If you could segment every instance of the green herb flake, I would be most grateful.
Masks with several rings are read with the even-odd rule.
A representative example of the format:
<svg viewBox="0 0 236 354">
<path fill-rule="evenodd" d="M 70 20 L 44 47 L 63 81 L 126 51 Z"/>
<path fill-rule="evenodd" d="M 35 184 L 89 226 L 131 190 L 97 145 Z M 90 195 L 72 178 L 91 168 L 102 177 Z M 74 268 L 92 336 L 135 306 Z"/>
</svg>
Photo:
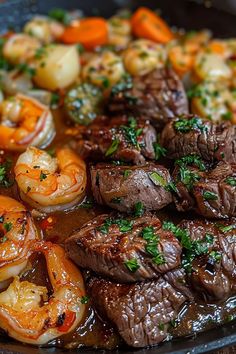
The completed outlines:
<svg viewBox="0 0 236 354">
<path fill-rule="evenodd" d="M 122 197 L 115 197 L 111 199 L 110 202 L 111 203 L 116 204 L 120 204 L 122 200 Z"/>
<path fill-rule="evenodd" d="M 129 176 L 132 172 L 132 170 L 125 170 L 123 173 L 123 175 L 125 179 L 129 177 Z"/>
<path fill-rule="evenodd" d="M 161 145 L 159 143 L 155 142 L 154 141 L 153 145 L 155 156 L 155 160 L 159 160 L 161 157 L 165 157 L 166 156 L 167 150 L 165 148 L 161 147 Z"/>
<path fill-rule="evenodd" d="M 35 76 L 36 73 L 36 69 L 31 67 L 25 63 L 21 63 L 16 66 L 16 67 L 19 71 L 28 75 L 31 77 Z"/>
<path fill-rule="evenodd" d="M 87 304 L 89 301 L 89 296 L 85 295 L 83 296 L 82 296 L 80 301 L 81 301 L 82 304 Z"/>
<path fill-rule="evenodd" d="M 222 256 L 220 252 L 216 251 L 214 251 L 214 250 L 209 253 L 209 258 L 213 260 L 215 261 L 213 262 L 219 263 L 222 257 Z"/>
<path fill-rule="evenodd" d="M 230 177 L 232 176 L 228 177 L 225 179 L 225 181 L 226 183 L 231 186 L 235 187 L 236 185 L 236 177 Z"/>
<path fill-rule="evenodd" d="M 185 166 L 189 165 L 193 165 L 199 168 L 200 171 L 205 171 L 206 169 L 205 165 L 203 161 L 199 156 L 195 154 L 191 154 L 193 155 L 187 155 L 181 158 L 176 160 L 175 163 L 177 165 L 185 167 Z"/>
<path fill-rule="evenodd" d="M 165 187 L 167 184 L 166 180 L 159 174 L 156 172 L 151 172 L 150 174 L 149 172 L 149 177 L 154 184 L 158 186 Z"/>
<path fill-rule="evenodd" d="M 68 12 L 63 9 L 59 8 L 55 8 L 51 10 L 50 10 L 48 14 L 49 17 L 64 24 L 64 25 L 68 25 L 70 22 L 70 17 Z"/>
<path fill-rule="evenodd" d="M 136 258 L 133 258 L 124 262 L 125 265 L 128 269 L 130 271 L 133 273 L 137 271 L 140 267 L 138 263 Z"/>
<path fill-rule="evenodd" d="M 139 201 L 140 202 L 137 202 L 134 206 L 134 216 L 137 217 L 141 217 L 144 213 L 145 209 L 143 203 Z"/>
<path fill-rule="evenodd" d="M 200 180 L 200 177 L 197 172 L 193 171 L 190 170 L 184 167 L 180 167 L 179 176 L 180 174 L 180 181 L 186 186 L 188 190 L 191 190 L 196 182 Z"/>
<path fill-rule="evenodd" d="M 169 182 L 165 187 L 165 190 L 172 193 L 177 193 L 178 191 L 176 186 L 174 182 L 173 181 Z"/>
<path fill-rule="evenodd" d="M 47 178 L 47 174 L 43 173 L 43 171 L 41 171 L 40 174 L 40 180 L 41 182 Z"/>
<path fill-rule="evenodd" d="M 217 194 L 213 192 L 209 191 L 204 191 L 202 195 L 203 195 L 204 200 L 217 200 L 218 198 Z"/>
<path fill-rule="evenodd" d="M 190 119 L 183 118 L 179 118 L 174 124 L 176 131 L 183 133 L 187 133 L 191 131 L 192 130 L 198 129 L 202 132 L 206 131 L 207 127 L 205 126 L 204 125 L 202 121 L 199 117 L 194 117 Z"/>
<path fill-rule="evenodd" d="M 108 149 L 105 154 L 106 157 L 113 155 L 117 150 L 119 146 L 119 142 L 120 143 L 118 139 L 114 139 L 112 143 Z"/>
<path fill-rule="evenodd" d="M 3 226 L 6 231 L 7 232 L 8 232 L 12 229 L 13 225 L 11 222 L 7 222 L 3 224 Z"/>
</svg>

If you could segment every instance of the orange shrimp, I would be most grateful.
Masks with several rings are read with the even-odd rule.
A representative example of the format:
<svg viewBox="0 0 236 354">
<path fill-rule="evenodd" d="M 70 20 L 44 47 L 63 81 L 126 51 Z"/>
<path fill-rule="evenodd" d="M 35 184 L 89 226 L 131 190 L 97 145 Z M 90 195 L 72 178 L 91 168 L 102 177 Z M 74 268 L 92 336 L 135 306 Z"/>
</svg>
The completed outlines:
<svg viewBox="0 0 236 354">
<path fill-rule="evenodd" d="M 53 339 L 71 331 L 77 326 L 82 319 L 86 308 L 82 300 L 85 293 L 84 283 L 80 272 L 72 262 L 66 258 L 65 252 L 61 246 L 47 242 L 41 242 L 35 243 L 34 252 L 40 252 L 45 256 L 49 278 L 53 289 L 53 293 L 49 298 L 47 288 L 43 286 L 39 286 L 27 281 L 21 281 L 17 276 L 7 289 L 0 294 L 0 327 L 6 331 L 10 336 L 20 341 L 37 345 L 44 344 Z"/>
<path fill-rule="evenodd" d="M 0 107 L 1 112 L 0 123 L 0 148 L 3 149 L 17 151 L 23 151 L 30 145 L 44 147 L 49 144 L 54 136 L 55 132 L 54 124 L 52 115 L 49 109 L 38 101 L 30 97 L 18 93 L 16 96 L 3 101 Z"/>
<path fill-rule="evenodd" d="M 20 273 L 25 267 L 30 254 L 31 245 L 38 237 L 35 227 L 29 212 L 25 208 L 22 204 L 15 200 L 6 196 L 0 196 L 0 272 L 0 283 Z"/>
<path fill-rule="evenodd" d="M 86 163 L 69 148 L 62 148 L 57 150 L 56 154 L 56 158 L 52 158 L 48 153 L 39 149 L 30 146 L 24 153 L 19 156 L 15 166 L 15 171 L 16 181 L 20 190 L 22 199 L 37 208 L 45 212 L 51 212 L 57 210 L 62 210 L 70 208 L 77 204 L 81 200 L 83 199 L 87 180 L 86 173 Z"/>
</svg>

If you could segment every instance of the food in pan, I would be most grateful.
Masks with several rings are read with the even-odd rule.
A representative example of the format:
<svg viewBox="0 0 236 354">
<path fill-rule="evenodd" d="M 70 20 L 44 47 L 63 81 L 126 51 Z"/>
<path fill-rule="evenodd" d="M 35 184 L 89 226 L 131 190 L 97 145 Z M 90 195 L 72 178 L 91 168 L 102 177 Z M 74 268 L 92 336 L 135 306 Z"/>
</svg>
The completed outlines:
<svg viewBox="0 0 236 354">
<path fill-rule="evenodd" d="M 70 12 L 55 8 L 47 15 L 38 15 L 30 19 L 18 33 L 12 30 L 2 34 L 0 40 L 0 335 L 28 344 L 72 348 L 88 347 L 108 349 L 160 345 L 162 341 L 173 340 L 205 331 L 235 318 L 236 270 L 236 76 L 235 68 L 236 39 L 217 39 L 207 30 L 187 32 L 171 28 L 155 11 L 142 7 L 133 12 L 119 11 L 108 19 L 100 17 L 87 17 L 77 10 Z"/>
</svg>

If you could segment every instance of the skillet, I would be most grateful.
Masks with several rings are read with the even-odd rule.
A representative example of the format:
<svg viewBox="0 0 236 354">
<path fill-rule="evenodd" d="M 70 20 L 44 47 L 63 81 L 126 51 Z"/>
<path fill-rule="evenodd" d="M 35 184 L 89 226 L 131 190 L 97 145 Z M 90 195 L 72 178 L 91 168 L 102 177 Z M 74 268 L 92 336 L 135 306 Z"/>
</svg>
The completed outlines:
<svg viewBox="0 0 236 354">
<path fill-rule="evenodd" d="M 101 15 L 105 17 L 111 16 L 118 8 L 127 7 L 134 9 L 139 6 L 143 5 L 152 8 L 160 8 L 163 16 L 169 23 L 188 30 L 193 29 L 198 30 L 203 28 L 207 28 L 211 29 L 216 37 L 225 37 L 236 36 L 236 15 L 214 8 L 214 5 L 220 1 L 206 2 L 207 7 L 201 5 L 199 0 L 197 2 L 182 0 L 160 0 L 158 1 L 152 0 L 70 0 L 9 0 L 4 3 L 0 4 L 0 33 L 11 27 L 18 29 L 33 15 L 37 13 L 47 13 L 50 8 L 57 7 L 61 7 L 70 10 L 76 8 L 82 9 L 86 15 Z M 77 350 L 70 351 L 71 354 L 119 353 L 126 354 L 163 354 L 167 353 L 172 354 L 194 354 L 210 352 L 214 352 L 223 347 L 236 344 L 236 323 L 235 321 L 199 334 L 195 337 L 193 336 L 165 343 L 157 347 L 139 350 L 123 349 L 112 351 L 89 349 L 82 348 Z M 56 348 L 37 348 L 27 345 L 20 344 L 3 338 L 0 347 L 0 354 L 60 354 L 69 352 L 65 350 Z"/>
</svg>

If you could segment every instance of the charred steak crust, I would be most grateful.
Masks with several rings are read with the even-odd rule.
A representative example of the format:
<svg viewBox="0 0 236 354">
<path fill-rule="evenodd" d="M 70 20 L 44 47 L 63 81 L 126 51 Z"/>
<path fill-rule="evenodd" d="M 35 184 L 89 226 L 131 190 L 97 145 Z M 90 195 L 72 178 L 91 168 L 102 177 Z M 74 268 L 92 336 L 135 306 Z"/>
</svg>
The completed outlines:
<svg viewBox="0 0 236 354">
<path fill-rule="evenodd" d="M 137 120 L 132 117 L 122 116 L 113 118 L 103 117 L 98 118 L 89 126 L 81 130 L 77 141 L 73 142 L 73 146 L 79 154 L 84 158 L 88 158 L 94 161 L 119 160 L 135 164 L 141 164 L 145 163 L 145 159 L 155 159 L 155 153 L 153 145 L 157 141 L 157 136 L 155 130 L 147 119 L 141 119 Z"/>
<path fill-rule="evenodd" d="M 206 299 L 223 301 L 235 292 L 236 288 L 236 219 L 233 218 L 229 221 L 222 221 L 215 223 L 205 220 L 185 220 L 180 223 L 179 226 L 188 232 L 192 241 L 196 241 L 202 247 L 204 247 L 204 243 L 199 243 L 208 239 L 208 244 L 206 250 L 192 261 L 192 268 L 189 274 L 190 283 L 193 288 Z"/>
<path fill-rule="evenodd" d="M 90 269 L 101 275 L 111 278 L 116 281 L 125 282 L 132 282 L 158 278 L 161 274 L 176 268 L 180 265 L 181 259 L 181 246 L 178 240 L 174 236 L 172 232 L 162 230 L 160 221 L 156 217 L 146 216 L 134 219 L 129 218 L 123 219 L 118 216 L 115 218 L 108 215 L 102 215 L 97 217 L 83 227 L 66 241 L 66 248 L 68 256 L 77 264 L 82 267 Z"/>
<path fill-rule="evenodd" d="M 152 124 L 161 129 L 169 120 L 174 118 L 179 115 L 188 114 L 188 102 L 182 82 L 171 68 L 160 68 L 162 69 L 157 69 L 143 76 L 137 76 L 133 78 L 132 87 L 124 88 L 120 90 L 115 87 L 112 91 L 108 105 L 110 112 L 129 112 L 137 115 L 144 116 L 151 120 Z"/>
<path fill-rule="evenodd" d="M 216 124 L 208 120 L 204 120 L 196 116 L 188 116 L 184 117 L 180 117 L 173 120 L 166 125 L 162 131 L 160 141 L 162 146 L 167 149 L 167 156 L 172 159 L 179 158 L 191 154 L 197 154 L 205 160 L 210 162 L 217 161 L 225 161 L 231 163 L 236 163 L 236 126 L 231 124 L 230 122 L 225 122 L 218 124 Z"/>
<path fill-rule="evenodd" d="M 88 285 L 92 300 L 99 313 L 104 316 L 115 324 L 120 335 L 128 345 L 135 347 L 142 347 L 157 344 L 163 340 L 168 336 L 168 332 L 171 325 L 176 318 L 183 305 L 188 299 L 185 295 L 180 292 L 164 279 L 161 277 L 156 280 L 132 284 L 121 284 L 113 283 L 104 279 L 92 278 Z"/>
<path fill-rule="evenodd" d="M 90 168 L 93 196 L 98 203 L 107 205 L 122 212 L 132 212 L 137 204 L 137 203 L 141 203 L 145 210 L 159 210 L 172 202 L 172 195 L 166 188 L 170 181 L 170 175 L 168 170 L 163 166 L 152 163 L 148 163 L 143 166 L 117 166 L 100 163 Z"/>
<path fill-rule="evenodd" d="M 175 181 L 176 191 L 174 199 L 176 206 L 179 211 L 187 211 L 193 208 L 197 213 L 209 218 L 226 218 L 236 216 L 236 164 L 231 164 L 224 162 L 219 162 L 214 169 L 207 171 L 200 171 L 199 168 L 190 166 L 186 167 L 176 167 L 173 173 L 173 180 Z"/>
</svg>

